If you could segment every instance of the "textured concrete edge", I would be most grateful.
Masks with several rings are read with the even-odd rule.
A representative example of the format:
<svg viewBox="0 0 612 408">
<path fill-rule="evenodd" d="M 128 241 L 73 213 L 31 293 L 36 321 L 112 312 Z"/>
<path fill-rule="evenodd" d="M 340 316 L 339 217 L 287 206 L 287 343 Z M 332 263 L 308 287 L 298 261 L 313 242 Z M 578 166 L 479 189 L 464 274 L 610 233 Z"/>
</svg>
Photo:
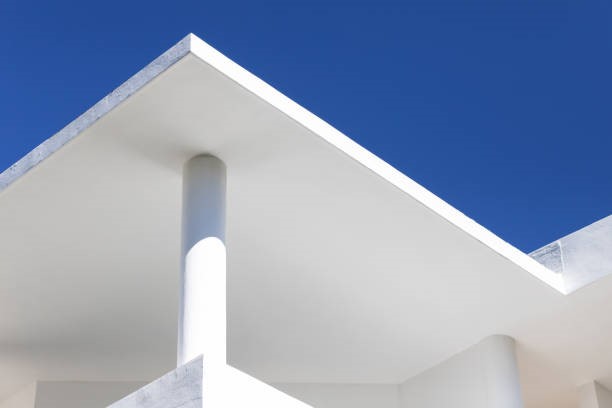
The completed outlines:
<svg viewBox="0 0 612 408">
<path fill-rule="evenodd" d="M 61 130 L 43 142 L 14 164 L 0 174 L 0 193 L 10 185 L 73 139 L 131 96 L 189 53 L 191 46 L 192 35 L 188 35 L 130 78 Z"/>
<path fill-rule="evenodd" d="M 612 215 L 607 216 L 540 248 L 528 254 L 533 258 L 550 269 L 562 276 L 565 286 L 566 294 L 570 294 L 607 276 L 612 274 L 612 255 L 609 255 L 612 242 Z"/>
<path fill-rule="evenodd" d="M 78 135 L 80 133 L 190 52 L 204 62 L 283 113 L 300 125 L 307 129 L 403 192 L 411 196 L 427 208 L 503 257 L 563 294 L 567 294 L 561 277 L 473 220 L 386 162 L 358 144 L 338 130 L 231 60 L 193 34 L 189 34 L 179 42 L 55 135 L 44 142 L 0 175 L 0 192 Z"/>
<path fill-rule="evenodd" d="M 151 382 L 121 399 L 111 404 L 106 408 L 176 408 L 201 407 L 203 380 L 203 358 L 200 356 L 194 359 Z"/>
<path fill-rule="evenodd" d="M 556 273 L 563 273 L 564 270 L 563 265 L 563 256 L 561 242 L 559 239 L 538 249 L 528 254 L 531 257 L 547 267 L 552 271 Z"/>
</svg>

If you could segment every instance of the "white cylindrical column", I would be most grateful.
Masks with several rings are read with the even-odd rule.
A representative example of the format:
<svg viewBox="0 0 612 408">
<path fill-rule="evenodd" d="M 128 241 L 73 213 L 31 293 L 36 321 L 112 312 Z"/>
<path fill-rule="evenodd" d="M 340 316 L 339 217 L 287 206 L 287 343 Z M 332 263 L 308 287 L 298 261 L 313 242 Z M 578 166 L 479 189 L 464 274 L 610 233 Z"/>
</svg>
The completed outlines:
<svg viewBox="0 0 612 408">
<path fill-rule="evenodd" d="M 226 260 L 225 237 L 226 171 L 224 163 L 216 157 L 208 155 L 201 155 L 193 158 L 185 164 L 183 174 L 182 254 L 182 261 L 179 314 L 179 322 L 177 362 L 179 366 L 202 354 L 207 365 L 226 364 Z"/>
<path fill-rule="evenodd" d="M 482 340 L 479 346 L 482 358 L 485 381 L 486 402 L 488 407 L 503 408 L 523 408 L 523 403 L 520 385 L 520 380 L 515 351 L 515 341 L 511 337 L 503 335 L 493 335 Z"/>
</svg>

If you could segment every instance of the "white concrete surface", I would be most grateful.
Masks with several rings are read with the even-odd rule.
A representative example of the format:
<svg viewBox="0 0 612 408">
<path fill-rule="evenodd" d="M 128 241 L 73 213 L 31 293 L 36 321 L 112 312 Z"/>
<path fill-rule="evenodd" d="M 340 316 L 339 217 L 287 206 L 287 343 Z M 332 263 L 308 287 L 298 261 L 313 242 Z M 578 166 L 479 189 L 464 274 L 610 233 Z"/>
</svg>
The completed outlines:
<svg viewBox="0 0 612 408">
<path fill-rule="evenodd" d="M 225 236 L 226 198 L 226 166 L 217 158 L 207 155 L 200 155 L 189 160 L 185 165 L 183 186 L 182 259 L 181 289 L 179 304 L 178 367 L 203 354 L 207 364 L 226 365 L 226 259 Z"/>
<path fill-rule="evenodd" d="M 608 275 L 612 274 L 612 214 L 600 220 L 543 247 L 530 254 L 533 258 L 558 274 L 562 277 L 565 292 L 570 293 Z"/>
<path fill-rule="evenodd" d="M 34 382 L 22 387 L 18 390 L 4 399 L 0 400 L 0 408 L 35 408 L 36 390 L 37 382 Z"/>
<path fill-rule="evenodd" d="M 277 383 L 272 385 L 286 393 L 317 408 L 399 408 L 399 386 L 395 384 L 331 384 Z"/>
<path fill-rule="evenodd" d="M 57 133 L 42 143 L 17 162 L 0 174 L 0 192 L 35 167 L 41 162 L 53 154 L 116 107 L 190 52 L 191 48 L 191 42 L 195 36 L 188 35 L 138 72 L 117 88 Z"/>
<path fill-rule="evenodd" d="M 204 388 L 203 407 L 258 407 L 281 408 L 307 408 L 311 406 L 297 399 L 230 366 L 226 366 L 223 370 L 212 370 L 204 373 Z M 206 394 L 209 386 L 211 387 L 208 395 Z"/>
<path fill-rule="evenodd" d="M 492 333 L 507 333 L 518 339 L 525 352 L 519 355 L 527 372 L 547 372 L 551 387 L 543 388 L 538 380 L 526 384 L 531 401 L 547 400 L 550 389 L 561 402 L 576 389 L 575 378 L 595 378 L 612 388 L 612 327 L 605 311 L 612 306 L 612 282 L 606 278 L 564 297 L 561 277 L 509 245 L 337 131 L 194 37 L 189 37 L 154 67 L 155 80 L 133 80 L 0 176 L 0 302 L 2 334 L 0 356 L 0 398 L 40 375 L 46 379 L 85 378 L 89 380 L 151 378 L 175 366 L 179 281 L 182 166 L 187 159 L 208 151 L 228 164 L 228 215 L 227 219 L 229 362 L 269 382 L 393 383 L 414 376 Z"/>
<path fill-rule="evenodd" d="M 492 336 L 485 339 L 478 344 L 464 351 L 419 375 L 404 382 L 400 387 L 400 396 L 401 406 L 405 408 L 437 408 L 442 407 L 465 408 L 523 408 L 519 377 L 514 348 L 514 341 L 506 336 Z"/>
<path fill-rule="evenodd" d="M 117 402 L 112 404 L 107 408 L 204 408 L 247 407 L 285 408 L 308 408 L 308 405 L 254 378 L 231 367 L 214 365 L 210 367 L 204 363 L 202 357 L 198 357 L 145 386 Z"/>
<path fill-rule="evenodd" d="M 189 34 L 178 43 L 152 62 L 66 127 L 36 148 L 8 169 L 0 174 L 0 192 L 73 139 L 123 102 L 187 55 L 192 54 L 243 88 L 310 131 L 314 135 L 333 146 L 412 197 L 437 214 L 530 273 L 558 290 L 563 291 L 562 286 L 555 275 L 500 238 L 388 164 L 315 115 L 308 111 L 226 57 L 193 34 Z"/>
<path fill-rule="evenodd" d="M 414 198 L 228 78 L 191 54 L 172 66 L 53 155 L 3 191 L 0 196 L 0 243 L 6 254 L 0 258 L 1 289 L 0 308 L 15 311 L 5 316 L 9 344 L 38 344 L 41 354 L 28 354 L 45 378 L 53 379 L 67 371 L 87 380 L 153 378 L 175 366 L 179 284 L 182 169 L 185 161 L 202 152 L 211 152 L 228 164 L 227 211 L 229 360 L 233 365 L 268 381 L 293 382 L 387 383 L 400 381 L 424 370 L 489 333 L 519 331 L 516 320 L 528 324 L 535 312 L 561 303 L 562 296 L 507 259 L 437 215 Z M 6 393 L 29 379 L 15 376 L 16 367 L 0 379 Z M 45 309 L 23 300 L 16 288 L 32 294 Z M 3 361 L 2 367 L 20 366 L 21 361 Z M 450 335 L 439 336 L 441 328 L 450 328 Z M 32 257 L 28 247 L 37 247 L 37 257 Z"/>
<path fill-rule="evenodd" d="M 98 382 L 78 381 L 38 381 L 36 391 L 36 401 L 35 408 L 103 408 L 117 400 L 129 394 L 143 386 L 144 382 L 127 382 L 105 381 Z"/>
<path fill-rule="evenodd" d="M 579 408 L 612 408 L 612 392 L 594 380 L 581 386 L 579 390 Z"/>
<path fill-rule="evenodd" d="M 131 393 L 123 398 L 109 405 L 108 408 L 202 408 L 203 372 L 202 358 L 197 358 L 166 374 L 158 379 L 135 390 Z"/>
<path fill-rule="evenodd" d="M 590 382 L 581 386 L 579 390 L 579 408 L 599 408 L 599 404 L 597 396 L 596 387 L 596 382 Z"/>
<path fill-rule="evenodd" d="M 390 408 L 437 408 L 442 407 L 465 408 L 523 408 L 523 404 L 516 361 L 514 340 L 506 336 L 491 336 L 423 373 L 400 384 L 338 384 L 274 383 L 275 387 L 318 408 L 367 408 L 371 407 Z"/>
<path fill-rule="evenodd" d="M 612 391 L 598 383 L 596 383 L 597 387 L 596 391 L 598 396 L 599 408 L 612 408 Z"/>
<path fill-rule="evenodd" d="M 79 381 L 35 381 L 16 392 L 4 400 L 0 401 L 0 408 L 103 408 L 120 398 L 127 395 L 143 386 L 144 382 L 126 382 L 104 381 L 97 382 Z"/>
</svg>

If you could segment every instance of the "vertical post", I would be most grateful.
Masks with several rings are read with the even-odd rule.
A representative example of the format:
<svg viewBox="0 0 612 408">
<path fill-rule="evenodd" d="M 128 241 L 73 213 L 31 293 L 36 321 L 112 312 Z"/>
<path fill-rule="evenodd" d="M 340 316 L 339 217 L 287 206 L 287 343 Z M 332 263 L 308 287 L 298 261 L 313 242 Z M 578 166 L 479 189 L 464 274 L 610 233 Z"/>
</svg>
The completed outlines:
<svg viewBox="0 0 612 408">
<path fill-rule="evenodd" d="M 482 340 L 479 346 L 483 357 L 483 365 L 485 380 L 487 406 L 499 408 L 523 408 L 523 404 L 520 385 L 520 380 L 515 351 L 515 341 L 511 337 L 503 335 L 493 335 Z"/>
<path fill-rule="evenodd" d="M 177 361 L 178 367 L 202 354 L 208 365 L 226 364 L 226 260 L 225 237 L 226 173 L 225 164 L 216 157 L 209 155 L 200 155 L 191 159 L 185 164 L 183 174 L 182 250 Z"/>
</svg>

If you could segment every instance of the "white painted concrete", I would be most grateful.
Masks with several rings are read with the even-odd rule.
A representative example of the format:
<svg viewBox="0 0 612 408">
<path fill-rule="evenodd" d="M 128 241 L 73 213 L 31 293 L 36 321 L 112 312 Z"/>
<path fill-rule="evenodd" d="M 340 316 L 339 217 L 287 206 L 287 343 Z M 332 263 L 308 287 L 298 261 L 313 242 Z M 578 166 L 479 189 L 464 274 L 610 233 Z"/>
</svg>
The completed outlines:
<svg viewBox="0 0 612 408">
<path fill-rule="evenodd" d="M 520 380 L 515 351 L 515 341 L 511 338 L 507 336 L 496 335 L 489 337 L 484 340 L 476 347 L 480 349 L 482 361 L 482 365 L 485 382 L 486 398 L 487 406 L 499 408 L 519 408 L 523 407 L 522 396 L 520 386 Z"/>
<path fill-rule="evenodd" d="M 612 391 L 598 383 L 596 383 L 596 391 L 598 399 L 599 404 L 599 408 L 612 408 Z"/>
<path fill-rule="evenodd" d="M 79 381 L 38 381 L 37 383 L 35 408 L 102 408 L 132 392 L 145 384 L 141 382 L 128 382 L 106 381 L 97 382 Z"/>
<path fill-rule="evenodd" d="M 108 406 L 110 408 L 191 408 L 202 407 L 202 395 L 203 385 L 202 381 L 203 371 L 202 358 L 200 357 L 180 366 L 171 372 L 150 383 L 132 391 L 133 392 Z"/>
<path fill-rule="evenodd" d="M 274 383 L 275 387 L 318 408 L 367 408 L 371 407 L 390 408 L 437 408 L 442 407 L 465 408 L 522 408 L 523 404 L 520 391 L 519 376 L 515 355 L 514 340 L 506 336 L 491 336 L 477 344 L 422 374 L 408 380 L 401 384 L 328 384 L 306 383 Z"/>
<path fill-rule="evenodd" d="M 223 370 L 217 371 L 212 370 L 207 373 L 205 367 L 204 382 L 204 394 L 203 403 L 204 407 L 255 407 L 278 408 L 307 408 L 311 406 L 270 386 L 230 366 L 226 366 Z M 211 395 L 206 395 L 208 384 L 217 385 L 216 392 Z"/>
<path fill-rule="evenodd" d="M 0 402 L 0 408 L 35 408 L 36 389 L 37 383 L 33 382 L 25 386 L 24 386 Z"/>
<path fill-rule="evenodd" d="M 208 365 L 203 361 L 202 357 L 198 357 L 136 391 L 119 401 L 109 406 L 109 408 L 196 408 L 255 407 L 278 408 L 309 408 L 306 404 L 256 379 L 229 366 Z"/>
<path fill-rule="evenodd" d="M 442 407 L 465 408 L 522 408 L 523 404 L 521 395 L 518 370 L 515 357 L 514 341 L 506 336 L 492 336 L 485 339 L 476 345 L 464 351 L 419 375 L 404 382 L 400 387 L 400 396 L 401 406 L 405 408 L 437 408 Z"/>
<path fill-rule="evenodd" d="M 597 396 L 596 387 L 596 382 L 589 382 L 579 387 L 579 408 L 599 408 L 599 404 Z"/>
<path fill-rule="evenodd" d="M 307 405 L 240 371 L 226 365 L 226 259 L 225 236 L 226 198 L 226 169 L 222 160 L 210 155 L 199 155 L 189 160 L 184 166 L 183 177 L 182 267 L 179 322 L 178 368 L 111 406 L 113 408 L 178 408 L 225 407 L 252 406 L 259 407 L 307 407 Z"/>
<path fill-rule="evenodd" d="M 0 174 L 0 192 L 47 158 L 59 150 L 66 144 L 76 137 L 112 110 L 188 54 L 192 47 L 191 43 L 195 36 L 188 35 L 138 72 L 117 88 L 65 127 L 42 143 L 17 162 Z"/>
<path fill-rule="evenodd" d="M 453 207 L 324 121 L 246 70 L 194 35 L 189 34 L 179 42 L 66 127 L 36 148 L 8 169 L 0 173 L 0 192 L 50 156 L 93 124 L 187 55 L 192 54 L 240 86 L 325 141 L 412 197 L 434 212 L 547 284 L 562 292 L 563 287 L 558 277 L 523 253 Z"/>
<path fill-rule="evenodd" d="M 218 158 L 208 155 L 202 155 L 193 158 L 187 162 L 184 168 L 183 193 L 182 251 L 183 257 L 179 311 L 178 366 L 186 363 L 203 354 L 207 364 L 225 365 L 226 361 L 226 251 L 225 247 L 226 175 L 225 165 Z"/>
<path fill-rule="evenodd" d="M 545 246 L 531 253 L 532 257 L 562 277 L 565 293 L 571 293 L 612 273 L 612 214 L 602 219 Z"/>
<path fill-rule="evenodd" d="M 395 384 L 333 384 L 311 383 L 276 383 L 272 386 L 317 408 L 400 408 L 399 393 L 399 386 Z"/>
<path fill-rule="evenodd" d="M 594 380 L 583 385 L 579 389 L 579 399 L 580 403 L 579 408 L 612 408 L 612 392 Z"/>
<path fill-rule="evenodd" d="M 0 408 L 102 408 L 122 397 L 142 387 L 143 382 L 133 382 L 99 381 L 95 382 L 83 381 L 35 381 L 21 389 L 6 399 L 0 402 Z"/>
<path fill-rule="evenodd" d="M 6 321 L 16 342 L 39 342 L 45 358 L 28 357 L 28 363 L 39 367 L 43 378 L 56 378 L 68 369 L 79 374 L 70 378 L 111 379 L 153 378 L 176 365 L 179 271 L 182 167 L 187 160 L 200 152 L 213 152 L 228 164 L 228 211 L 229 325 L 230 363 L 267 381 L 291 382 L 390 383 L 415 375 L 493 332 L 521 334 L 514 321 L 530 322 L 541 309 L 556 307 L 562 297 L 515 264 L 445 220 L 409 194 L 253 94 L 191 53 L 176 63 L 57 152 L 0 193 L 1 281 L 12 282 L 0 299 L 0 309 L 15 310 Z M 0 371 L 0 395 L 32 379 L 18 376 L 20 360 Z M 31 292 L 46 309 L 24 302 L 13 287 Z M 37 247 L 37 257 L 31 257 L 30 247 Z M 40 287 L 42 273 L 50 278 Z"/>
<path fill-rule="evenodd" d="M 41 377 L 103 379 L 150 378 L 175 366 L 177 315 L 181 168 L 186 160 L 202 152 L 214 152 L 230 166 L 228 221 L 229 272 L 230 362 L 270 382 L 395 382 L 418 374 L 490 333 L 509 333 L 533 352 L 523 363 L 530 369 L 546 361 L 565 368 L 554 372 L 561 385 L 573 378 L 596 378 L 612 388 L 612 328 L 604 311 L 610 307 L 612 280 L 604 279 L 566 298 L 533 278 L 531 273 L 558 289 L 559 276 L 516 250 L 322 121 L 195 38 L 189 37 L 178 47 L 50 140 L 0 176 L 0 310 L 10 310 L 2 316 L 3 337 L 0 366 L 0 396 L 31 380 L 33 367 Z M 541 387 L 534 381 L 534 400 Z M 575 393 L 575 383 L 563 388 Z"/>
</svg>

